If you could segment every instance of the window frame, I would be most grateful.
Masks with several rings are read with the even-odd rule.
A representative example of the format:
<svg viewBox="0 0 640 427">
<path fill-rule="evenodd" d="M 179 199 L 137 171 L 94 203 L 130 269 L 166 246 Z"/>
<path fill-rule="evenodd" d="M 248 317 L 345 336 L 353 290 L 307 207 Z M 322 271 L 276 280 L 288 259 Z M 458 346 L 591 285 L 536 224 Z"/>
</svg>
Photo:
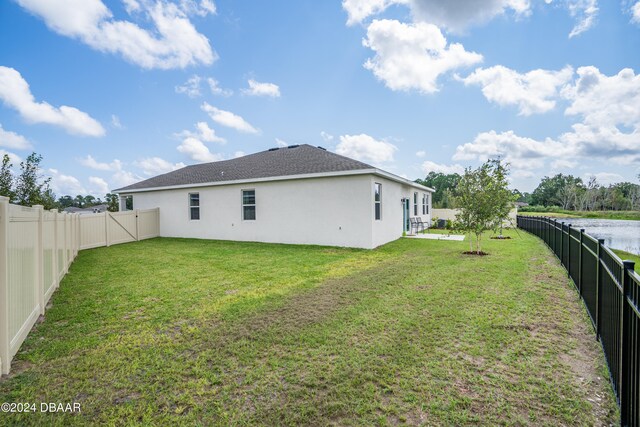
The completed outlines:
<svg viewBox="0 0 640 427">
<path fill-rule="evenodd" d="M 423 193 L 422 196 L 422 214 L 425 215 L 428 213 L 427 210 L 427 197 L 426 193 Z"/>
<path fill-rule="evenodd" d="M 255 188 L 249 188 L 247 189 L 241 189 L 241 217 L 242 221 L 257 221 L 257 205 L 256 192 Z M 253 203 L 245 203 L 245 192 L 253 192 Z M 245 218 L 245 207 L 253 207 L 253 218 Z"/>
<path fill-rule="evenodd" d="M 199 192 L 189 192 L 188 195 L 188 204 L 189 220 L 192 221 L 199 221 L 201 217 L 200 212 L 201 212 L 200 207 L 200 203 Z M 197 204 L 193 204 L 193 201 L 192 196 L 195 196 L 193 195 L 197 196 Z M 194 209 L 197 209 L 197 218 L 194 218 Z"/>
<path fill-rule="evenodd" d="M 413 203 L 414 201 L 414 217 L 417 217 L 418 215 L 418 192 L 414 192 Z"/>
<path fill-rule="evenodd" d="M 374 220 L 378 221 L 382 220 L 382 183 L 374 182 Z M 378 200 L 375 200 L 377 196 Z"/>
</svg>

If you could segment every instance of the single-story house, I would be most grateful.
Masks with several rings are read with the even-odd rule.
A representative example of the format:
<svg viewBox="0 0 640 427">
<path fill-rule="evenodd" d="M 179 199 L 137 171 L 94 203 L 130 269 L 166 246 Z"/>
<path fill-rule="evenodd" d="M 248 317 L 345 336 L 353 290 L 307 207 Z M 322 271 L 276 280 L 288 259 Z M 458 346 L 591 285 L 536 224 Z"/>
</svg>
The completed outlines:
<svg viewBox="0 0 640 427">
<path fill-rule="evenodd" d="M 434 190 L 362 162 L 305 144 L 273 149 L 229 160 L 192 165 L 115 190 L 120 195 L 120 209 L 125 210 L 127 199 L 132 198 L 133 209 L 160 208 L 160 236 L 229 240 L 373 248 L 398 238 L 405 232 L 410 233 L 410 217 L 420 217 L 424 223 L 430 223 L 431 197 Z"/>
</svg>

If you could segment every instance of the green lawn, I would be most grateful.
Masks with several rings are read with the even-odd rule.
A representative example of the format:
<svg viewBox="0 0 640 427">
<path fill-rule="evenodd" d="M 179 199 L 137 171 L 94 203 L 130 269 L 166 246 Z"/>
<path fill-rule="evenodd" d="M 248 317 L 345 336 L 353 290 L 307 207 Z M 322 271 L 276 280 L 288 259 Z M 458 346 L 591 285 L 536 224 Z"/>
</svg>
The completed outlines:
<svg viewBox="0 0 640 427">
<path fill-rule="evenodd" d="M 510 240 L 485 240 L 486 257 L 462 255 L 468 242 L 402 239 L 372 251 L 317 247 L 162 238 L 81 252 L 55 295 L 44 320 L 30 335 L 15 359 L 11 376 L 0 380 L 0 402 L 80 402 L 80 414 L 0 414 L 0 425 L 132 424 L 155 425 L 421 425 L 615 425 L 617 412 L 600 349 L 579 299 L 554 257 L 538 239 L 521 231 Z"/>
</svg>

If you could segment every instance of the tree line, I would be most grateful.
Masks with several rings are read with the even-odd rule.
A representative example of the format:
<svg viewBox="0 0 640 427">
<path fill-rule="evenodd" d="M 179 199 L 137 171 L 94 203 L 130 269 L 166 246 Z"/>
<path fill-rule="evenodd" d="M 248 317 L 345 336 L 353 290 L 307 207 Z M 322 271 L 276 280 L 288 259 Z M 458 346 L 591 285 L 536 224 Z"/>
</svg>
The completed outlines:
<svg viewBox="0 0 640 427">
<path fill-rule="evenodd" d="M 558 174 L 551 177 L 545 176 L 532 193 L 522 192 L 516 189 L 512 190 L 516 201 L 523 202 L 535 207 L 554 208 L 579 211 L 640 210 L 640 185 L 630 182 L 623 182 L 607 185 L 600 184 L 595 177 L 590 177 L 586 183 L 581 178 L 570 175 Z M 414 182 L 436 189 L 432 197 L 432 204 L 434 208 L 455 208 L 460 207 L 460 201 L 458 195 L 458 185 L 462 176 L 456 173 L 446 174 L 431 171 L 424 179 L 418 179 Z"/>
<path fill-rule="evenodd" d="M 51 177 L 45 177 L 42 173 L 40 165 L 43 157 L 35 152 L 19 163 L 19 171 L 14 171 L 13 165 L 10 158 L 7 154 L 3 154 L 0 169 L 0 196 L 8 197 L 11 203 L 24 206 L 43 205 L 45 209 L 64 209 L 70 207 L 86 208 L 102 204 L 106 204 L 109 211 L 115 212 L 119 210 L 119 199 L 117 194 L 106 194 L 105 201 L 90 195 L 78 195 L 74 197 L 67 195 L 57 198 L 50 186 Z"/>
</svg>

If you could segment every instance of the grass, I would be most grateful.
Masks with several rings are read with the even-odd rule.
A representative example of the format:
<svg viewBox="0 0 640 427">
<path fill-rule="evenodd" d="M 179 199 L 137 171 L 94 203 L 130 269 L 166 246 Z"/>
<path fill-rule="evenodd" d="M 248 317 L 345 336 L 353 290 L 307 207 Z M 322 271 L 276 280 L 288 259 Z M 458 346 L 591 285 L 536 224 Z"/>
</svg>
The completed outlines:
<svg viewBox="0 0 640 427">
<path fill-rule="evenodd" d="M 554 209 L 554 211 L 544 212 L 528 212 L 525 210 L 521 210 L 518 214 L 528 216 L 545 216 L 559 218 L 591 218 L 608 219 L 631 220 L 640 220 L 640 211 L 577 211 Z"/>
<path fill-rule="evenodd" d="M 0 381 L 0 402 L 80 402 L 80 414 L 0 414 L 0 425 L 87 425 L 91 424 L 194 425 L 420 425 L 608 425 L 616 422 L 617 411 L 601 351 L 580 301 L 557 262 L 539 240 L 526 233 L 511 233 L 513 240 L 485 240 L 486 257 L 464 256 L 468 242 L 401 239 L 372 251 L 346 249 L 162 238 L 81 252 L 53 298 L 45 320 L 33 330 L 14 361 L 12 374 Z"/>
<path fill-rule="evenodd" d="M 636 265 L 635 266 L 635 271 L 640 271 L 640 256 L 632 253 L 621 250 L 615 249 L 610 249 L 622 260 L 627 260 L 634 261 Z"/>
</svg>

